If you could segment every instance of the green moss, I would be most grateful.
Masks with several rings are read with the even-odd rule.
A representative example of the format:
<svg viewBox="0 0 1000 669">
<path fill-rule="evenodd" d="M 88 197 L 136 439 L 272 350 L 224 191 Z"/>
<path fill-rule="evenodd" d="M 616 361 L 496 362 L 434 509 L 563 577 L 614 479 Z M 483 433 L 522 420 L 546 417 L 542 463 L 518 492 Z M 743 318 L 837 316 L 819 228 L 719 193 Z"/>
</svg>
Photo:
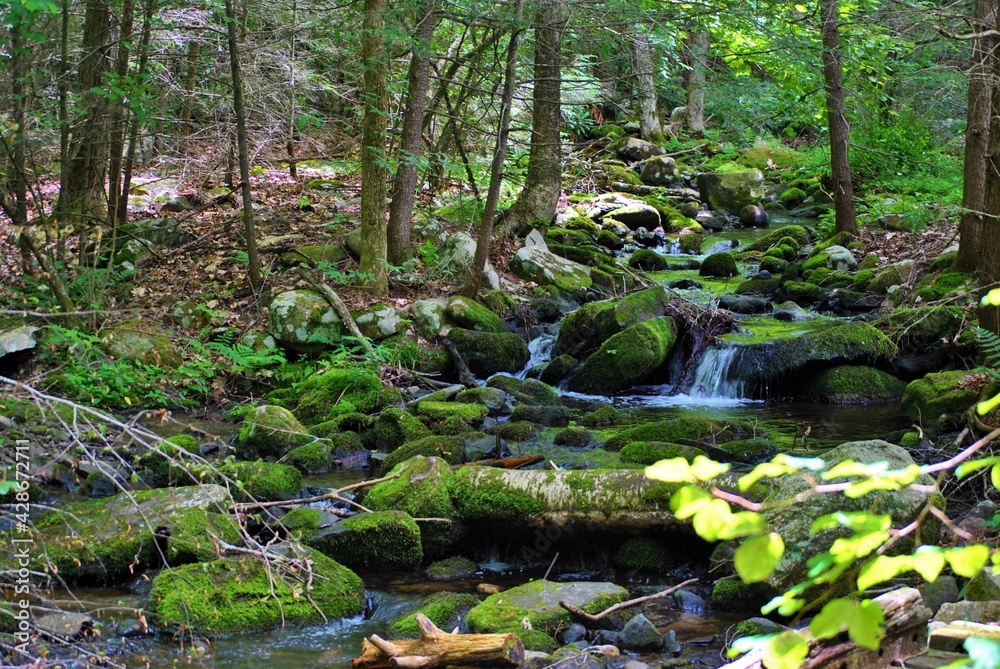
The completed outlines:
<svg viewBox="0 0 1000 669">
<path fill-rule="evenodd" d="M 941 346 L 944 340 L 953 340 L 966 323 L 967 315 L 962 307 L 952 306 L 927 306 L 915 308 L 898 307 L 888 314 L 872 321 L 872 325 L 880 330 L 903 350 L 924 353 L 929 349 Z"/>
<path fill-rule="evenodd" d="M 788 281 L 783 284 L 779 292 L 782 301 L 789 300 L 801 305 L 809 305 L 822 299 L 827 295 L 827 290 L 813 283 L 793 281 Z"/>
<path fill-rule="evenodd" d="M 456 416 L 451 416 L 442 421 L 437 430 L 438 434 L 446 436 L 455 436 L 476 431 L 474 427 L 460 417 Z"/>
<path fill-rule="evenodd" d="M 329 441 L 315 441 L 315 442 L 301 446 L 292 450 L 282 459 L 283 463 L 293 466 L 304 474 L 316 474 L 328 472 L 332 466 L 333 458 Z"/>
<path fill-rule="evenodd" d="M 297 535 L 308 534 L 312 533 L 318 530 L 323 518 L 323 514 L 319 509 L 308 507 L 298 507 L 291 510 L 281 518 L 282 524 L 291 532 Z"/>
<path fill-rule="evenodd" d="M 476 565 L 473 561 L 463 557 L 455 556 L 432 563 L 424 570 L 424 574 L 433 581 L 443 581 L 466 580 L 472 578 L 475 574 L 477 569 Z"/>
<path fill-rule="evenodd" d="M 312 579 L 301 580 L 283 571 L 267 570 L 258 558 L 248 555 L 226 558 L 208 563 L 192 564 L 161 572 L 153 581 L 147 609 L 164 629 L 185 629 L 199 634 L 213 636 L 276 628 L 284 624 L 307 624 L 324 622 L 324 618 L 333 620 L 362 613 L 365 604 L 364 587 L 360 578 L 347 568 L 316 552 L 304 551 L 302 556 L 311 561 Z M 305 576 L 307 570 L 299 568 L 298 573 Z"/>
<path fill-rule="evenodd" d="M 677 338 L 677 329 L 671 317 L 656 317 L 628 328 L 607 339 L 598 350 L 587 359 L 579 372 L 569 382 L 570 391 L 585 393 L 609 395 L 631 387 L 663 365 Z"/>
<path fill-rule="evenodd" d="M 566 428 L 556 433 L 553 438 L 553 444 L 560 445 L 578 447 L 582 447 L 586 446 L 592 441 L 593 435 L 587 430 L 576 428 Z"/>
<path fill-rule="evenodd" d="M 499 434 L 501 438 L 510 441 L 527 441 L 533 439 L 541 430 L 541 426 L 527 421 L 510 421 L 510 422 L 499 424 L 489 430 L 491 434 Z"/>
<path fill-rule="evenodd" d="M 792 239 L 796 242 L 798 249 L 810 243 L 810 236 L 807 230 L 803 226 L 795 225 L 779 227 L 746 246 L 743 251 L 757 251 L 764 252 L 776 244 L 782 243 L 783 238 L 788 237 Z"/>
<path fill-rule="evenodd" d="M 431 435 L 431 431 L 410 412 L 398 408 L 387 408 L 382 410 L 375 422 L 368 436 L 371 447 L 384 452 L 392 452 L 406 442 L 417 440 Z"/>
<path fill-rule="evenodd" d="M 624 135 L 624 130 L 620 125 L 611 123 L 606 123 L 590 129 L 590 136 L 594 138 L 599 138 L 608 137 L 614 139 L 618 139 Z M 588 199 L 576 201 L 589 201 L 594 198 L 590 196 L 586 196 Z M 575 201 L 571 198 L 578 196 L 570 196 L 570 202 Z"/>
<path fill-rule="evenodd" d="M 728 441 L 718 444 L 718 447 L 728 453 L 730 461 L 755 464 L 769 460 L 776 454 L 776 450 L 769 439 L 757 437 L 757 438 L 740 439 Z"/>
<path fill-rule="evenodd" d="M 241 538 L 239 526 L 231 516 L 208 512 L 198 509 L 187 509 L 178 513 L 170 530 L 167 542 L 167 557 L 170 564 L 175 565 L 190 562 L 208 562 L 218 557 L 220 550 L 219 542 L 234 545 L 239 544 Z"/>
<path fill-rule="evenodd" d="M 943 299 L 953 292 L 966 287 L 974 278 L 968 273 L 956 271 L 943 271 L 927 283 L 930 285 L 917 285 L 916 296 L 925 302 L 931 302 Z"/>
<path fill-rule="evenodd" d="M 403 511 L 415 518 L 456 518 L 456 513 L 447 485 L 454 475 L 447 463 L 436 457 L 416 456 L 392 468 L 389 474 L 402 473 L 398 478 L 380 483 L 369 490 L 365 497 L 365 505 L 374 511 L 396 510 Z M 433 557 L 441 555 L 458 537 L 458 529 L 454 523 L 432 522 L 424 525 L 422 529 L 422 543 L 426 554 Z"/>
<path fill-rule="evenodd" d="M 648 249 L 639 249 L 631 254 L 626 264 L 631 268 L 649 272 L 664 271 L 668 266 L 667 259 L 662 255 Z"/>
<path fill-rule="evenodd" d="M 554 245 L 567 245 L 586 244 L 591 242 L 593 237 L 584 231 L 578 230 L 571 230 L 564 228 L 557 228 L 553 227 L 547 231 L 545 236 L 547 244 Z"/>
<path fill-rule="evenodd" d="M 638 174 L 632 170 L 624 166 L 604 162 L 600 163 L 600 167 L 604 172 L 607 178 L 613 182 L 622 182 L 629 185 L 642 186 L 642 182 Z"/>
<path fill-rule="evenodd" d="M 258 406 L 246 419 L 242 427 L 236 443 L 236 455 L 244 460 L 268 456 L 279 457 L 296 447 L 309 442 L 313 439 L 292 413 L 286 409 L 273 405 Z"/>
<path fill-rule="evenodd" d="M 477 332 L 461 328 L 454 328 L 450 331 L 449 338 L 462 355 L 472 372 L 481 377 L 487 377 L 499 372 L 513 373 L 522 370 L 530 358 L 530 352 L 526 343 L 522 337 L 514 333 L 495 333 Z"/>
<path fill-rule="evenodd" d="M 760 261 L 759 268 L 762 271 L 768 271 L 774 275 L 783 273 L 788 267 L 788 262 L 777 257 L 773 257 L 765 255 Z"/>
<path fill-rule="evenodd" d="M 490 481 L 490 477 L 496 478 L 497 474 L 487 471 L 485 482 L 481 480 L 474 485 L 471 480 L 472 475 L 482 468 L 472 467 L 462 467 L 447 484 L 449 492 L 460 518 L 481 521 L 485 520 L 511 522 L 523 522 L 532 515 L 543 512 L 545 505 L 527 493 L 513 489 L 496 480 Z"/>
<path fill-rule="evenodd" d="M 970 384 L 965 381 L 971 372 L 959 370 L 931 374 L 911 382 L 907 385 L 900 403 L 902 414 L 919 420 L 925 429 L 935 430 L 947 423 L 955 421 L 977 401 L 980 387 L 974 383 Z"/>
<path fill-rule="evenodd" d="M 608 404 L 601 407 L 589 413 L 582 418 L 580 422 L 586 427 L 591 428 L 610 426 L 616 425 L 621 422 L 621 412 L 612 405 Z"/>
<path fill-rule="evenodd" d="M 808 379 L 804 384 L 803 395 L 810 400 L 840 404 L 860 404 L 895 401 L 901 398 L 906 387 L 906 383 L 887 373 L 880 370 L 864 366 L 845 365 L 826 370 Z"/>
<path fill-rule="evenodd" d="M 919 433 L 915 431 L 908 431 L 900 438 L 899 443 L 900 446 L 907 449 L 912 449 L 918 447 L 921 441 L 921 437 Z"/>
<path fill-rule="evenodd" d="M 489 310 L 502 317 L 506 317 L 514 314 L 518 307 L 518 303 L 510 293 L 497 289 L 488 291 L 480 297 L 480 303 Z"/>
<path fill-rule="evenodd" d="M 647 570 L 662 570 L 667 564 L 667 553 L 663 545 L 656 541 L 645 538 L 632 538 L 624 542 L 616 552 L 613 558 L 614 564 L 624 569 Z"/>
<path fill-rule="evenodd" d="M 737 295 L 752 295 L 769 297 L 775 293 L 782 285 L 782 279 L 773 277 L 770 279 L 763 279 L 755 278 L 744 281 L 739 284 L 734 291 Z"/>
<path fill-rule="evenodd" d="M 198 442 L 193 436 L 185 434 L 178 434 L 165 439 L 160 449 L 168 455 L 174 455 L 176 447 L 191 454 L 200 454 L 200 447 Z"/>
<path fill-rule="evenodd" d="M 710 255 L 702 261 L 699 272 L 699 276 L 716 277 L 722 278 L 735 276 L 740 274 L 733 256 L 729 253 L 723 252 Z"/>
<path fill-rule="evenodd" d="M 465 443 L 482 434 L 478 432 L 473 432 L 453 436 L 433 435 L 407 442 L 387 456 L 383 465 L 390 470 L 398 464 L 418 455 L 429 457 L 439 457 L 445 460 L 450 464 L 457 464 L 461 463 Z"/>
<path fill-rule="evenodd" d="M 622 462 L 648 466 L 662 460 L 680 457 L 684 457 L 690 461 L 698 455 L 705 455 L 705 451 L 694 447 L 655 441 L 634 441 L 621 448 L 620 455 Z"/>
<path fill-rule="evenodd" d="M 294 389 L 293 403 L 288 406 L 293 409 L 297 417 L 306 425 L 318 424 L 344 414 L 356 412 L 367 414 L 375 413 L 385 407 L 394 406 L 399 403 L 400 395 L 398 390 L 383 387 L 378 374 L 358 366 L 347 368 L 330 368 L 323 373 L 310 376 Z"/>
<path fill-rule="evenodd" d="M 391 633 L 391 638 L 420 638 L 421 632 L 415 620 L 415 615 L 421 613 L 439 628 L 449 631 L 460 623 L 462 616 L 479 603 L 479 599 L 474 595 L 465 593 L 437 592 L 426 598 L 419 607 L 400 616 L 393 621 L 390 627 Z"/>
<path fill-rule="evenodd" d="M 749 437 L 753 432 L 753 426 L 745 421 L 724 421 L 695 416 L 687 416 L 675 419 L 650 423 L 623 430 L 606 442 L 605 448 L 618 451 L 628 444 L 638 441 L 675 443 L 680 440 L 702 441 L 716 443 L 728 441 L 745 435 Z"/>
<path fill-rule="evenodd" d="M 350 431 L 343 432 L 331 435 L 329 439 L 331 452 L 335 458 L 344 455 L 352 454 L 361 452 L 365 450 L 362 439 L 357 433 Z"/>
<path fill-rule="evenodd" d="M 794 187 L 785 190 L 780 194 L 779 201 L 786 207 L 790 209 L 799 206 L 809 196 L 802 189 Z"/>
<path fill-rule="evenodd" d="M 475 331 L 499 333 L 509 333 L 510 329 L 504 321 L 496 314 L 478 302 L 468 298 L 457 296 L 451 298 L 447 304 L 447 314 L 462 327 Z"/>
<path fill-rule="evenodd" d="M 368 513 L 364 512 L 335 524 L 318 534 L 307 538 L 307 543 L 329 557 L 353 569 L 372 571 L 410 570 L 418 568 L 423 558 L 421 531 L 411 516 L 404 512 L 391 510 Z"/>
<path fill-rule="evenodd" d="M 753 611 L 755 605 L 760 599 L 754 595 L 751 587 L 739 580 L 733 579 L 721 579 L 714 582 L 711 598 L 713 608 L 724 611 Z M 741 635 L 738 630 L 737 637 Z"/>
<path fill-rule="evenodd" d="M 623 240 L 609 230 L 600 230 L 597 237 L 597 244 L 600 246 L 608 249 L 617 251 L 623 248 L 624 244 Z"/>
<path fill-rule="evenodd" d="M 315 425 L 310 428 L 310 433 L 317 437 L 326 438 L 330 437 L 336 433 L 349 431 L 359 434 L 371 428 L 374 424 L 376 418 L 356 412 L 351 413 L 344 414 L 328 421 Z"/>
<path fill-rule="evenodd" d="M 417 413 L 434 421 L 442 421 L 449 418 L 456 418 L 470 422 L 477 422 L 489 413 L 486 406 L 479 404 L 473 404 L 454 402 L 431 402 L 423 401 L 417 404 Z"/>
<path fill-rule="evenodd" d="M 523 380 L 504 374 L 497 374 L 488 379 L 486 387 L 498 389 L 510 395 L 515 395 L 524 383 Z"/>
<path fill-rule="evenodd" d="M 565 223 L 565 227 L 569 230 L 578 230 L 586 232 L 592 239 L 596 238 L 600 231 L 600 227 L 589 217 L 581 215 L 577 215 L 569 218 Z"/>
<path fill-rule="evenodd" d="M 254 499 L 260 501 L 277 501 L 296 497 L 302 488 L 302 476 L 300 471 L 292 466 L 265 462 L 259 460 L 254 462 L 240 462 L 225 464 L 219 468 L 219 473 L 238 482 L 238 489 L 234 491 L 234 497 L 240 500 Z"/>
</svg>

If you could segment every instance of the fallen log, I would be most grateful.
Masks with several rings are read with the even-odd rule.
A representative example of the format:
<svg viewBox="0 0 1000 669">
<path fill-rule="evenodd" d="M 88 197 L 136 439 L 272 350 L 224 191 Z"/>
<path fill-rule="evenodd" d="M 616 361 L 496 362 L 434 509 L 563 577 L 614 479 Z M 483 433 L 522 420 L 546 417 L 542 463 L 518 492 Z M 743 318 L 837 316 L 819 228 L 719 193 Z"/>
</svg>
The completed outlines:
<svg viewBox="0 0 1000 669">
<path fill-rule="evenodd" d="M 461 467 L 473 465 L 480 466 L 496 467 L 506 469 L 517 469 L 533 465 L 545 460 L 545 456 L 538 454 L 536 455 L 520 456 L 505 458 L 494 458 L 476 461 L 452 466 L 452 469 L 460 469 Z"/>
<path fill-rule="evenodd" d="M 428 668 L 452 666 L 477 666 L 501 668 L 516 667 L 524 660 L 524 645 L 515 634 L 448 634 L 438 628 L 423 614 L 417 613 L 415 618 L 421 631 L 421 639 L 385 640 L 374 634 L 362 642 L 362 655 L 352 661 L 351 669 L 395 669 Z"/>
<path fill-rule="evenodd" d="M 810 652 L 800 669 L 821 669 L 825 667 L 842 667 L 846 669 L 880 669 L 884 667 L 899 666 L 906 660 L 926 651 L 926 628 L 932 612 L 923 604 L 920 592 L 914 588 L 899 588 L 873 599 L 883 608 L 885 620 L 885 636 L 878 650 L 873 651 L 860 647 L 842 635 L 832 639 L 821 640 L 809 639 Z M 762 653 L 758 648 L 719 669 L 762 669 Z"/>
<path fill-rule="evenodd" d="M 591 614 L 563 601 L 558 602 L 560 606 L 566 610 L 575 618 L 586 626 L 597 627 L 602 619 L 614 612 L 649 601 L 667 596 L 689 585 L 698 582 L 697 577 L 685 581 L 663 591 L 653 594 L 618 603 L 597 614 Z"/>
</svg>

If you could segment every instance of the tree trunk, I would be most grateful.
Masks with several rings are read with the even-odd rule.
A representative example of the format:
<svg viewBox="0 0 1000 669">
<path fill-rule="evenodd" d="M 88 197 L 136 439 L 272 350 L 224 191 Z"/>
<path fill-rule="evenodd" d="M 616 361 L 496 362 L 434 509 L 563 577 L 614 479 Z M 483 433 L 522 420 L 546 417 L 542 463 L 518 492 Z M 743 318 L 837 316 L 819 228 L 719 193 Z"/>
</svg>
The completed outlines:
<svg viewBox="0 0 1000 669">
<path fill-rule="evenodd" d="M 385 138 L 387 123 L 388 105 L 386 49 L 384 39 L 384 17 L 388 10 L 388 0 L 365 0 L 362 39 L 362 59 L 364 66 L 364 103 L 361 172 L 362 180 L 361 203 L 361 230 L 362 242 L 360 271 L 369 275 L 366 285 L 367 292 L 376 297 L 388 296 L 386 198 Z"/>
<path fill-rule="evenodd" d="M 201 42 L 198 38 L 188 41 L 187 66 L 183 83 L 184 96 L 179 113 L 179 119 L 181 123 L 181 132 L 184 136 L 190 133 L 190 122 L 194 99 L 194 89 L 196 81 L 201 47 Z"/>
<path fill-rule="evenodd" d="M 141 123 L 137 116 L 133 116 L 129 136 L 128 146 L 124 163 L 124 171 L 122 181 L 122 197 L 119 202 L 119 209 L 116 220 L 124 221 L 127 214 L 128 198 L 136 159 L 137 148 Z M 151 39 L 151 28 L 158 0 L 146 0 L 143 16 L 143 27 L 139 45 L 140 57 L 136 75 L 142 80 L 146 75 L 148 63 Z"/>
<path fill-rule="evenodd" d="M 246 115 L 243 97 L 243 89 L 239 49 L 236 28 L 236 14 L 233 0 L 226 0 L 227 29 L 230 55 L 231 74 L 233 89 L 233 106 L 236 119 L 238 153 L 242 193 L 245 244 L 248 257 L 248 276 L 253 293 L 259 293 L 262 284 L 255 237 L 255 228 L 250 175 L 248 142 L 246 128 Z"/>
<path fill-rule="evenodd" d="M 74 222 L 85 228 L 95 219 L 102 221 L 106 214 L 104 183 L 108 130 L 108 100 L 102 92 L 103 88 L 103 76 L 109 67 L 109 53 L 111 33 L 111 15 L 107 0 L 87 0 L 82 49 L 83 56 L 78 69 L 78 87 L 81 97 L 80 105 L 84 111 L 73 127 L 69 170 L 60 189 L 60 199 L 66 198 L 62 210 Z"/>
<path fill-rule="evenodd" d="M 560 138 L 561 114 L 561 39 L 565 21 L 562 15 L 562 0 L 540 0 L 535 17 L 534 81 L 532 100 L 532 127 L 529 163 L 525 184 L 511 210 L 504 225 L 504 233 L 514 232 L 537 221 L 549 222 L 555 215 L 561 188 L 562 156 Z"/>
<path fill-rule="evenodd" d="M 411 241 L 411 220 L 415 197 L 418 173 L 417 164 L 421 154 L 423 124 L 429 85 L 430 63 L 430 44 L 433 33 L 435 18 L 433 0 L 426 0 L 418 12 L 418 22 L 415 30 L 408 76 L 407 106 L 404 113 L 399 152 L 388 221 L 387 248 L 388 261 L 392 264 L 399 265 L 412 256 Z"/>
<path fill-rule="evenodd" d="M 824 76 L 827 95 L 827 111 L 831 150 L 831 180 L 835 210 L 835 228 L 837 232 L 848 232 L 856 235 L 858 231 L 855 214 L 854 198 L 849 157 L 850 131 L 845 112 L 845 93 L 842 80 L 838 7 L 838 0 L 820 0 L 821 11 Z"/>
<path fill-rule="evenodd" d="M 991 113 L 987 140 L 985 185 L 983 203 L 984 221 L 981 231 L 981 251 L 979 255 L 979 270 L 980 284 L 983 290 L 987 291 L 1000 286 L 1000 115 Z M 1000 308 L 982 305 L 979 309 L 978 317 L 980 326 L 996 334 L 1000 334 Z M 993 58 L 992 67 L 991 106 L 994 111 L 1000 109 L 1000 85 L 996 84 L 1000 71 L 1000 58 Z M 995 29 L 1000 28 L 1000 13 L 997 13 Z"/>
<path fill-rule="evenodd" d="M 125 148 L 125 137 L 128 121 L 129 100 L 135 92 L 134 87 L 130 94 L 123 94 L 122 99 L 115 98 L 112 103 L 109 127 L 110 133 L 108 206 L 112 227 L 125 221 L 125 217 L 119 218 L 120 213 L 127 212 L 127 208 L 120 207 L 119 202 L 123 199 L 127 201 L 127 193 L 122 193 L 122 172 Z M 130 62 L 130 45 L 133 39 L 132 35 L 134 20 L 134 0 L 122 0 L 119 21 L 120 28 L 117 43 L 117 53 L 115 57 L 115 72 L 119 88 L 125 90 L 125 81 L 128 75 Z"/>
<path fill-rule="evenodd" d="M 288 124 L 286 142 L 286 152 L 289 164 L 289 176 L 293 179 L 298 179 L 297 165 L 295 154 L 295 143 L 298 133 L 296 115 L 296 61 L 298 24 L 297 20 L 298 8 L 296 0 L 292 0 L 291 23 L 289 41 L 289 66 L 288 107 Z"/>
<path fill-rule="evenodd" d="M 516 70 L 521 31 L 520 25 L 523 13 L 523 0 L 516 0 L 515 9 L 515 20 L 507 50 L 503 89 L 501 99 L 499 124 L 495 149 L 491 165 L 490 180 L 475 254 L 468 281 L 462 293 L 474 299 L 478 294 L 488 257 L 490 243 L 492 238 L 495 218 L 502 182 L 503 168 L 507 150 L 512 102 L 516 87 Z"/>
<path fill-rule="evenodd" d="M 689 73 L 688 71 L 685 125 L 689 131 L 700 136 L 704 133 L 705 128 L 704 117 L 704 96 L 707 66 L 707 56 L 710 45 L 708 32 L 704 30 L 699 30 L 690 34 L 688 41 Z"/>
<path fill-rule="evenodd" d="M 979 264 L 981 230 L 983 225 L 983 204 L 986 176 L 986 154 L 991 105 L 991 84 L 990 79 L 993 61 L 993 50 L 997 40 L 992 36 L 983 36 L 974 40 L 968 89 L 963 182 L 963 210 L 960 226 L 960 242 L 956 262 L 957 269 L 970 272 L 976 269 Z M 974 30 L 978 33 L 988 30 L 997 23 L 997 0 L 976 0 Z"/>
<path fill-rule="evenodd" d="M 637 82 L 639 107 L 640 111 L 640 135 L 645 139 L 652 142 L 660 142 L 664 140 L 662 128 L 657 110 L 657 97 L 653 72 L 653 63 L 652 52 L 648 38 L 647 31 L 644 26 L 637 26 L 632 42 L 634 65 Z"/>
</svg>

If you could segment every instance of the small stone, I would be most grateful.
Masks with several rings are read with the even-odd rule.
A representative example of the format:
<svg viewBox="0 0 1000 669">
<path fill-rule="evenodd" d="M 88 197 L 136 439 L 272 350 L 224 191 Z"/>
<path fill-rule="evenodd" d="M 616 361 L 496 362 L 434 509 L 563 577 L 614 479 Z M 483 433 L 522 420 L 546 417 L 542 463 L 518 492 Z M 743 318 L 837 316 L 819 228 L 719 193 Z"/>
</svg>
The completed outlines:
<svg viewBox="0 0 1000 669">
<path fill-rule="evenodd" d="M 559 633 L 557 640 L 564 645 L 576 642 L 582 640 L 585 636 L 586 632 L 586 628 L 582 625 L 578 623 L 573 623 L 566 629 Z"/>
<path fill-rule="evenodd" d="M 682 646 L 676 637 L 676 633 L 674 630 L 670 630 L 663 635 L 663 652 L 670 655 L 679 655 L 682 651 Z"/>
<path fill-rule="evenodd" d="M 685 589 L 681 589 L 673 594 L 674 601 L 680 610 L 686 612 L 697 612 L 704 611 L 706 607 L 706 603 L 704 599 L 695 593 Z"/>
<path fill-rule="evenodd" d="M 477 593 L 484 595 L 491 595 L 499 593 L 503 591 L 503 588 L 497 585 L 488 583 L 481 583 L 477 585 Z"/>
<path fill-rule="evenodd" d="M 624 650 L 642 651 L 647 650 L 657 650 L 663 646 L 663 634 L 642 614 L 638 614 L 626 623 L 618 638 L 616 645 Z"/>
</svg>

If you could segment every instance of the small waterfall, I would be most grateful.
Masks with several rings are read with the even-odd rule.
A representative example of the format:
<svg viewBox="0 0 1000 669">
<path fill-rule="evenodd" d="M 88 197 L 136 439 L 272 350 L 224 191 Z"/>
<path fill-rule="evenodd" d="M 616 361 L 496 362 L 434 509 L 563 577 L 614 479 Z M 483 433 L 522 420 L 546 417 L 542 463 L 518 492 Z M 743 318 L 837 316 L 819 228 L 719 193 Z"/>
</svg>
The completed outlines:
<svg viewBox="0 0 1000 669">
<path fill-rule="evenodd" d="M 545 333 L 531 340 L 528 344 L 530 354 L 530 358 L 525 368 L 515 375 L 517 379 L 525 379 L 528 371 L 533 368 L 547 363 L 551 357 L 551 352 L 555 342 L 556 334 L 550 333 Z"/>
<path fill-rule="evenodd" d="M 689 393 L 691 397 L 712 398 L 745 398 L 747 389 L 745 380 L 738 377 L 740 350 L 739 346 L 727 346 L 719 348 L 710 348 L 704 351 L 699 362 L 694 383 Z"/>
</svg>

